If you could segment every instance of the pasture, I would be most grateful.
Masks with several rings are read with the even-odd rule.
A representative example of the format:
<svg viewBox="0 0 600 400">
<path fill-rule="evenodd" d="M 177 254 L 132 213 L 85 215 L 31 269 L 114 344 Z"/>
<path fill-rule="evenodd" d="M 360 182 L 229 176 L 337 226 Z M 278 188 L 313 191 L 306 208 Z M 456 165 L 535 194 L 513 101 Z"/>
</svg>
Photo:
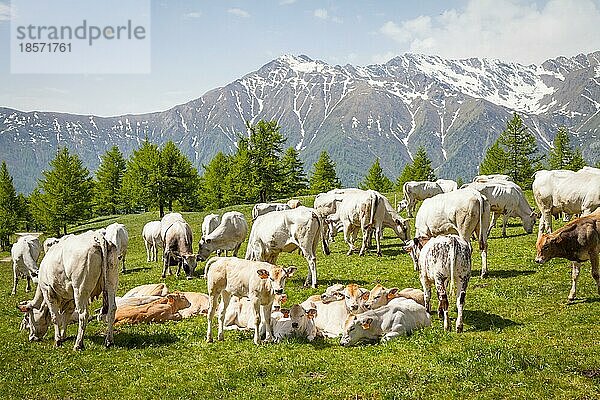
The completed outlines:
<svg viewBox="0 0 600 400">
<path fill-rule="evenodd" d="M 33 298 L 33 292 L 24 294 L 24 282 L 20 281 L 16 296 L 11 296 L 12 268 L 9 262 L 0 262 L 0 370 L 0 397 L 26 399 L 91 398 L 304 399 L 498 398 L 509 399 L 600 399 L 600 298 L 591 277 L 589 262 L 583 265 L 578 287 L 578 299 L 572 303 L 566 302 L 570 286 L 570 264 L 563 260 L 554 260 L 541 266 L 534 263 L 536 233 L 528 235 L 513 220 L 506 239 L 500 237 L 500 228 L 493 229 L 489 246 L 489 278 L 479 279 L 481 261 L 477 249 L 473 256 L 474 268 L 466 297 L 464 334 L 445 333 L 436 314 L 432 316 L 433 326 L 386 344 L 341 348 L 338 339 L 308 341 L 290 340 L 279 344 L 253 345 L 251 332 L 225 331 L 225 342 L 205 343 L 206 317 L 200 317 L 157 325 L 120 326 L 116 330 L 114 347 L 106 350 L 103 345 L 104 323 L 91 321 L 86 332 L 86 348 L 82 353 L 71 350 L 77 326 L 69 326 L 67 343 L 60 348 L 53 348 L 52 327 L 42 343 L 29 343 L 26 332 L 19 332 L 22 315 L 15 307 L 18 301 Z M 421 287 L 409 256 L 400 252 L 400 242 L 386 229 L 381 259 L 371 252 L 364 257 L 344 255 L 347 250 L 340 233 L 328 258 L 319 249 L 317 263 L 319 290 L 302 288 L 307 271 L 306 261 L 296 253 L 280 255 L 279 265 L 298 265 L 299 272 L 287 282 L 288 305 L 300 302 L 334 283 L 357 283 L 370 289 L 377 283 L 390 287 Z M 126 224 L 130 237 L 126 273 L 120 276 L 118 295 L 139 284 L 160 282 L 161 265 L 147 262 L 141 232 L 144 223 L 158 218 L 157 212 L 99 219 L 71 230 L 83 230 L 105 226 L 115 221 Z M 206 291 L 205 281 L 200 277 L 191 281 L 169 275 L 165 281 L 170 290 Z M 184 213 L 194 231 L 195 251 L 204 213 Z M 250 205 L 230 208 L 243 212 L 250 223 Z M 201 275 L 204 263 L 200 263 L 196 274 Z M 453 322 L 457 316 L 451 300 Z M 437 309 L 435 293 L 432 308 Z M 10 255 L 4 251 L 0 259 Z"/>
</svg>

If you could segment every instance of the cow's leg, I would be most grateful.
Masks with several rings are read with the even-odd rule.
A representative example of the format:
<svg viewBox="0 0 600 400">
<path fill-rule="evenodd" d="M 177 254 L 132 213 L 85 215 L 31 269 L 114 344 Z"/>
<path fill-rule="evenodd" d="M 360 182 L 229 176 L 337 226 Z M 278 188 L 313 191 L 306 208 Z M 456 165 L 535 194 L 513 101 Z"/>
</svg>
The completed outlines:
<svg viewBox="0 0 600 400">
<path fill-rule="evenodd" d="M 238 255 L 238 253 L 242 243 L 241 242 L 237 244 L 234 248 L 232 254 L 233 257 L 237 257 Z"/>
<path fill-rule="evenodd" d="M 214 317 L 218 304 L 219 293 L 215 290 L 212 294 L 209 290 L 209 302 L 207 318 L 207 331 L 206 342 L 213 343 L 212 332 L 212 326 Z M 223 309 L 226 310 L 226 308 Z"/>
<path fill-rule="evenodd" d="M 14 263 L 13 266 L 13 288 L 11 294 L 11 295 L 15 295 L 16 293 L 18 281 L 18 272 L 16 263 Z"/>
<path fill-rule="evenodd" d="M 260 303 L 258 298 L 252 297 L 254 298 L 250 298 L 251 303 L 253 312 L 253 320 L 255 325 L 254 328 L 254 336 L 253 340 L 256 345 L 260 344 L 260 325 L 261 321 L 260 316 Z M 265 323 L 266 325 L 266 320 Z"/>
<path fill-rule="evenodd" d="M 363 228 L 362 231 L 362 241 L 361 248 L 359 252 L 359 256 L 363 256 L 368 246 L 369 241 L 371 240 L 372 230 L 371 228 Z"/>
<path fill-rule="evenodd" d="M 481 278 L 485 278 L 488 274 L 487 259 L 487 242 L 483 244 L 482 248 L 480 248 L 481 252 L 482 267 L 481 270 Z"/>
<path fill-rule="evenodd" d="M 58 303 L 55 298 L 47 294 L 50 293 L 44 293 L 47 295 L 43 296 L 48 300 L 46 302 L 48 306 L 52 322 L 54 326 L 55 332 L 54 341 L 55 339 L 55 347 L 61 346 L 65 338 L 61 334 L 61 327 L 59 326 L 60 320 L 60 311 L 58 305 Z"/>
<path fill-rule="evenodd" d="M 125 263 L 125 254 L 122 254 L 120 258 L 121 258 L 122 262 L 122 272 L 126 272 Z"/>
<path fill-rule="evenodd" d="M 380 258 L 382 256 L 381 247 L 381 241 L 383 229 L 381 227 L 377 227 L 375 231 L 375 237 L 377 250 L 377 254 Z"/>
<path fill-rule="evenodd" d="M 148 241 L 146 240 L 144 240 L 145 247 L 147 255 L 147 262 L 150 262 L 151 260 L 151 256 L 150 245 Z"/>
<path fill-rule="evenodd" d="M 495 212 L 492 212 L 492 215 L 490 225 L 488 229 L 488 236 L 489 236 L 492 230 L 495 226 L 497 217 Z"/>
<path fill-rule="evenodd" d="M 265 341 L 268 342 L 273 341 L 273 336 L 271 320 L 272 304 L 271 302 L 270 304 L 261 306 L 262 310 L 262 320 L 264 324 L 265 328 Z"/>
<path fill-rule="evenodd" d="M 569 301 L 573 301 L 576 297 L 576 289 L 577 281 L 579 274 L 580 270 L 580 266 L 581 264 L 577 262 L 573 262 L 572 265 L 572 287 L 570 292 L 568 298 Z"/>
<path fill-rule="evenodd" d="M 595 280 L 597 285 L 598 294 L 600 295 L 600 278 L 599 263 L 599 259 L 598 254 L 599 253 L 595 252 L 594 253 L 590 255 L 591 268 L 592 276 Z"/>
<path fill-rule="evenodd" d="M 463 332 L 463 315 L 467 286 L 468 286 L 469 276 L 465 275 L 460 277 L 460 283 L 457 282 L 455 290 L 455 293 L 457 293 L 456 305 L 458 314 L 456 322 L 456 332 L 459 333 Z"/>
<path fill-rule="evenodd" d="M 402 335 L 404 331 L 404 327 L 400 324 L 398 324 L 393 326 L 392 331 L 391 331 L 387 333 L 382 337 L 381 342 L 384 343 L 390 340 Z"/>
<path fill-rule="evenodd" d="M 221 296 L 223 304 L 223 308 L 219 314 L 218 318 L 219 322 L 218 329 L 218 334 L 217 338 L 220 342 L 224 340 L 224 323 L 226 311 L 229 305 L 231 297 L 230 293 L 226 291 L 221 292 Z"/>
<path fill-rule="evenodd" d="M 304 287 L 308 287 L 310 284 L 313 288 L 317 288 L 317 279 L 316 260 L 316 256 L 314 255 L 310 255 L 305 257 L 308 263 L 308 272 L 307 277 L 304 284 Z"/>
<path fill-rule="evenodd" d="M 502 233 L 503 237 L 507 237 L 506 230 L 508 222 L 508 216 L 507 214 L 503 214 L 503 222 Z"/>
<path fill-rule="evenodd" d="M 158 253 L 158 247 L 156 242 L 153 238 L 153 240 L 151 248 L 152 255 L 151 253 L 151 260 L 156 262 L 157 261 Z"/>
<path fill-rule="evenodd" d="M 431 283 L 426 277 L 422 275 L 421 277 L 421 281 L 424 294 L 424 304 L 427 312 L 430 313 L 431 307 Z"/>
<path fill-rule="evenodd" d="M 29 274 L 27 274 L 26 279 L 26 287 L 25 291 L 28 292 L 31 290 L 31 278 Z"/>
<path fill-rule="evenodd" d="M 88 303 L 89 295 L 86 296 L 77 289 L 74 288 L 75 309 L 78 314 L 79 318 L 79 322 L 78 331 L 73 350 L 84 350 L 84 344 L 83 340 L 86 327 L 88 319 Z"/>
<path fill-rule="evenodd" d="M 115 295 L 116 295 L 115 291 L 111 289 L 112 290 L 107 290 L 106 296 L 103 301 L 107 301 L 108 303 L 106 318 L 107 326 L 107 331 L 105 341 L 105 346 L 108 347 L 112 346 L 114 342 L 114 324 L 116 312 L 117 309 Z"/>
<path fill-rule="evenodd" d="M 168 266 L 169 257 L 166 251 L 163 255 L 163 271 L 161 276 L 164 280 L 166 278 L 166 274 Z M 169 268 L 169 273 L 170 271 L 170 266 Z"/>
<path fill-rule="evenodd" d="M 349 248 L 347 255 L 351 255 L 354 250 L 354 246 L 351 237 L 351 226 L 349 225 L 344 224 L 344 241 L 348 244 Z"/>
<path fill-rule="evenodd" d="M 446 282 L 446 278 L 440 279 L 436 279 L 435 283 L 438 296 L 439 303 L 438 310 L 438 315 L 444 322 L 444 328 L 447 332 L 450 330 L 449 311 L 449 305 L 446 287 L 445 282 Z"/>
</svg>

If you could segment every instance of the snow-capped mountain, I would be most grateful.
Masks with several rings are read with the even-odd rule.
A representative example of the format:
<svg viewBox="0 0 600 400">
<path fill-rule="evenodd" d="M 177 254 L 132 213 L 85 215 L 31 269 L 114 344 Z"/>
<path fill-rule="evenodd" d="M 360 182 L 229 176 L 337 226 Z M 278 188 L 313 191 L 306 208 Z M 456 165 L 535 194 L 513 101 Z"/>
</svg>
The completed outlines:
<svg viewBox="0 0 600 400">
<path fill-rule="evenodd" d="M 585 55 L 549 60 L 540 65 L 524 65 L 488 59 L 449 60 L 434 56 L 406 54 L 381 65 L 357 66 L 335 66 L 304 56 L 282 56 L 226 86 L 209 91 L 201 97 L 163 112 L 102 118 L 94 116 L 39 112 L 23 112 L 0 107 L 0 159 L 6 159 L 18 189 L 29 193 L 59 146 L 67 146 L 77 152 L 92 171 L 97 167 L 101 154 L 116 143 L 127 156 L 146 137 L 159 144 L 171 139 L 200 167 L 219 151 L 233 152 L 238 134 L 245 134 L 245 121 L 277 120 L 289 146 L 295 146 L 300 152 L 308 170 L 323 150 L 327 150 L 337 164 L 338 173 L 346 185 L 356 185 L 377 156 L 389 178 L 395 178 L 419 146 L 425 146 L 439 176 L 466 179 L 475 174 L 486 148 L 495 141 L 514 111 L 519 113 L 535 136 L 542 152 L 548 149 L 559 126 L 567 126 L 587 160 L 595 163 L 600 157 L 600 51 Z"/>
</svg>

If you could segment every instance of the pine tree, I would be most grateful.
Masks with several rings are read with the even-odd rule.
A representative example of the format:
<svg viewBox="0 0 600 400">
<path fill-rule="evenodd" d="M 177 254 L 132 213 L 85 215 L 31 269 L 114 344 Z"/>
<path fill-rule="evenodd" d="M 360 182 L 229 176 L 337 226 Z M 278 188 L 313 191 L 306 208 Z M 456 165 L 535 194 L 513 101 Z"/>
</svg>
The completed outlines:
<svg viewBox="0 0 600 400">
<path fill-rule="evenodd" d="M 138 149 L 134 151 L 127 162 L 127 167 L 123 179 L 123 199 L 126 199 L 129 210 L 137 208 L 142 208 L 147 211 L 153 206 L 158 206 L 161 212 L 161 218 L 164 213 L 164 200 L 161 195 L 162 191 L 162 178 L 160 172 L 160 151 L 157 145 L 151 143 L 146 139 Z"/>
<path fill-rule="evenodd" d="M 3 161 L 0 167 L 0 247 L 5 250 L 10 244 L 10 235 L 16 231 L 18 225 L 19 213 L 19 203 L 13 183 L 13 179 L 9 173 L 8 168 L 5 161 Z"/>
<path fill-rule="evenodd" d="M 218 209 L 226 206 L 225 197 L 226 178 L 229 173 L 230 165 L 231 160 L 221 152 L 218 152 L 208 164 L 204 166 L 204 172 L 201 185 L 200 198 L 204 208 L 210 210 Z"/>
<path fill-rule="evenodd" d="M 392 191 L 393 187 L 392 181 L 383 173 L 383 169 L 380 165 L 380 160 L 381 159 L 377 158 L 369 170 L 363 181 L 359 186 L 363 190 L 371 189 L 383 193 Z"/>
<path fill-rule="evenodd" d="M 96 173 L 96 179 L 94 187 L 94 209 L 96 213 L 100 215 L 107 214 L 116 214 L 117 210 L 122 208 L 122 184 L 123 178 L 126 168 L 126 161 L 121 152 L 117 146 L 114 146 L 101 157 L 101 163 Z"/>
<path fill-rule="evenodd" d="M 246 124 L 250 134 L 248 144 L 248 148 L 252 170 L 253 183 L 257 189 L 260 202 L 265 202 L 274 198 L 278 188 L 283 179 L 283 175 L 281 167 L 280 158 L 285 140 L 283 136 L 279 131 L 280 128 L 275 120 L 267 122 L 262 120 L 255 125 Z"/>
<path fill-rule="evenodd" d="M 327 151 L 323 151 L 318 160 L 314 165 L 313 171 L 310 177 L 310 193 L 316 194 L 337 188 L 341 188 L 341 184 L 337 176 L 335 168 L 335 164 L 331 159 Z"/>
<path fill-rule="evenodd" d="M 576 171 L 586 165 L 579 149 L 573 150 L 570 143 L 570 138 L 566 127 L 560 127 L 554 139 L 552 148 L 548 156 L 548 161 L 550 169 L 564 169 Z"/>
<path fill-rule="evenodd" d="M 67 148 L 61 148 L 56 156 L 49 164 L 52 169 L 42 172 L 43 176 L 38 185 L 41 202 L 38 206 L 44 217 L 46 227 L 60 234 L 60 228 L 64 228 L 62 233 L 67 234 L 67 224 L 77 223 L 86 219 L 91 215 L 92 193 L 93 184 L 88 171 L 84 166 L 80 158 L 75 154 L 71 155 Z"/>
<path fill-rule="evenodd" d="M 504 150 L 507 155 L 507 164 L 506 169 L 508 173 L 518 185 L 524 188 L 530 188 L 533 178 L 533 173 L 540 167 L 539 163 L 543 156 L 536 156 L 537 148 L 535 137 L 530 133 L 517 113 L 514 112 L 512 120 L 508 121 L 506 129 L 500 135 L 498 139 L 499 143 L 504 146 Z"/>
<path fill-rule="evenodd" d="M 282 177 L 282 181 L 280 185 L 279 194 L 282 197 L 290 197 L 299 195 L 306 191 L 308 187 L 307 181 L 302 161 L 300 159 L 298 151 L 294 147 L 289 147 L 286 151 L 281 160 Z"/>
<path fill-rule="evenodd" d="M 510 172 L 507 169 L 507 156 L 506 152 L 502 148 L 497 140 L 492 146 L 488 148 L 485 155 L 483 160 L 479 167 L 479 173 L 484 175 L 495 174 L 506 174 Z"/>
<path fill-rule="evenodd" d="M 401 174 L 397 179 L 396 184 L 399 190 L 401 190 L 405 182 L 412 181 L 433 181 L 436 179 L 434 171 L 431 165 L 431 161 L 428 157 L 425 148 L 421 146 L 418 148 L 417 152 L 413 158 L 413 162 L 406 165 Z"/>
<path fill-rule="evenodd" d="M 196 195 L 199 182 L 197 171 L 189 160 L 179 149 L 173 141 L 167 141 L 160 152 L 160 160 L 159 165 L 161 181 L 160 189 L 160 195 L 168 207 L 169 211 L 173 211 L 173 204 L 175 200 L 187 205 L 188 208 L 196 203 L 195 199 Z"/>
</svg>

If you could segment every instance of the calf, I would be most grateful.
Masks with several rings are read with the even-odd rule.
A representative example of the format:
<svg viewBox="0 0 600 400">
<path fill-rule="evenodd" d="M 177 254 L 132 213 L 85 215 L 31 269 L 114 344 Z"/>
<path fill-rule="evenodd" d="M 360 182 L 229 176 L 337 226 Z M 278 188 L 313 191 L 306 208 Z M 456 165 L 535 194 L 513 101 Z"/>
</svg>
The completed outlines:
<svg viewBox="0 0 600 400">
<path fill-rule="evenodd" d="M 276 294 L 283 294 L 286 279 L 296 271 L 296 267 L 281 268 L 268 263 L 241 259 L 234 257 L 215 257 L 208 261 L 206 267 L 207 284 L 209 299 L 208 326 L 206 340 L 212 343 L 212 320 L 218 305 L 218 300 L 220 296 L 224 304 L 219 316 L 218 340 L 224 340 L 223 332 L 225 315 L 231 296 L 248 297 L 253 305 L 255 326 L 254 333 L 254 343 L 259 345 L 260 337 L 259 333 L 261 318 L 265 325 L 266 331 L 265 341 L 272 340 L 271 309 Z"/>
<path fill-rule="evenodd" d="M 351 346 L 361 342 L 375 342 L 380 340 L 384 342 L 401 335 L 405 335 L 416 329 L 431 326 L 430 316 L 425 308 L 421 305 L 410 299 L 402 298 L 395 298 L 386 305 L 374 310 L 370 310 L 358 315 L 349 315 L 344 324 L 343 334 L 340 343 L 343 346 Z"/>
<path fill-rule="evenodd" d="M 118 223 L 114 223 L 106 227 L 105 234 L 106 239 L 111 243 L 117 247 L 118 258 L 122 261 L 122 272 L 125 272 L 125 260 L 127 252 L 128 242 L 129 238 L 126 228 L 123 224 Z"/>
<path fill-rule="evenodd" d="M 210 233 L 202 237 L 199 243 L 199 248 L 198 253 L 201 260 L 206 260 L 214 250 L 225 250 L 223 251 L 232 250 L 232 255 L 236 258 L 241 245 L 245 239 L 248 231 L 248 226 L 243 214 L 236 211 L 231 211 L 223 214 L 219 225 Z"/>
<path fill-rule="evenodd" d="M 182 319 L 179 310 L 189 307 L 190 303 L 187 299 L 184 294 L 176 292 L 144 305 L 134 306 L 126 306 L 117 308 L 115 319 L 115 326 L 126 323 L 133 324 L 142 323 L 163 322 L 171 320 L 177 321 Z"/>
<path fill-rule="evenodd" d="M 13 264 L 13 288 L 11 294 L 16 295 L 17 286 L 19 277 L 25 277 L 27 282 L 25 291 L 29 292 L 31 289 L 31 279 L 37 277 L 38 273 L 38 269 L 37 260 L 39 257 L 41 250 L 40 244 L 37 236 L 31 235 L 26 235 L 20 237 L 13 245 L 11 249 L 11 256 Z"/>
<path fill-rule="evenodd" d="M 364 308 L 369 310 L 372 309 L 376 309 L 388 304 L 392 299 L 400 297 L 411 299 L 424 306 L 424 296 L 422 291 L 414 288 L 406 288 L 400 291 L 397 287 L 387 289 L 378 283 L 368 294 L 366 301 L 364 303 Z"/>
<path fill-rule="evenodd" d="M 317 335 L 317 329 L 313 318 L 318 314 L 316 308 L 312 308 L 305 310 L 300 304 L 295 304 L 289 309 L 289 318 L 282 318 L 274 322 L 273 331 L 276 343 L 285 338 L 292 337 L 305 337 L 310 341 L 314 340 Z"/>
<path fill-rule="evenodd" d="M 289 208 L 292 209 L 296 208 L 302 205 L 302 203 L 300 200 L 296 199 L 291 199 L 286 203 Z"/>
<path fill-rule="evenodd" d="M 208 295 L 204 293 L 196 292 L 182 292 L 190 303 L 189 307 L 179 310 L 179 313 L 183 319 L 188 318 L 195 316 L 199 314 L 205 315 L 208 313 L 209 299 Z"/>
<path fill-rule="evenodd" d="M 151 221 L 146 224 L 143 228 L 142 235 L 144 240 L 147 256 L 147 262 L 157 261 L 158 248 L 163 246 L 161 235 L 161 221 Z"/>
<path fill-rule="evenodd" d="M 570 222 L 563 227 L 550 234 L 542 234 L 537 241 L 536 246 L 537 253 L 535 261 L 541 264 L 555 257 L 562 258 L 572 261 L 572 287 L 567 300 L 571 301 L 576 298 L 576 286 L 580 270 L 580 266 L 582 262 L 589 260 L 591 264 L 592 275 L 596 282 L 598 292 L 600 295 L 600 277 L 599 264 L 600 242 L 600 212 L 596 211 L 590 215 L 576 219 Z"/>
<path fill-rule="evenodd" d="M 247 297 L 240 298 L 236 296 L 232 296 L 225 312 L 224 330 L 254 330 L 256 326 L 255 327 L 254 309 L 252 301 Z M 274 322 L 284 316 L 281 305 L 287 301 L 287 295 L 282 294 L 280 295 L 275 295 L 272 307 L 271 318 L 272 327 Z M 266 332 L 265 325 L 264 323 L 259 327 L 261 338 Z M 221 301 L 217 310 L 217 313 L 221 313 L 224 306 Z"/>
</svg>

